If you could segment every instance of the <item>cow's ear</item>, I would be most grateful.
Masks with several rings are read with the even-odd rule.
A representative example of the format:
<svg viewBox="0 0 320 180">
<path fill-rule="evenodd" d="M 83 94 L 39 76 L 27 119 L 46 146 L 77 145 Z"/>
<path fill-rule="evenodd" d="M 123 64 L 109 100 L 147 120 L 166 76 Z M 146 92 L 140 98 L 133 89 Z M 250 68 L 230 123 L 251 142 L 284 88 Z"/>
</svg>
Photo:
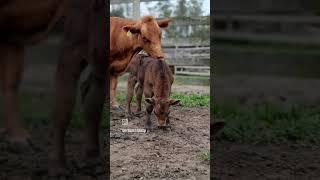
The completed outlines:
<svg viewBox="0 0 320 180">
<path fill-rule="evenodd" d="M 139 33 L 140 33 L 140 27 L 136 25 L 125 25 L 127 26 L 123 26 L 122 29 L 127 33 L 129 31 L 134 34 Z"/>
<path fill-rule="evenodd" d="M 146 98 L 145 101 L 150 104 L 154 105 L 155 103 L 155 102 L 153 98 Z"/>
<path fill-rule="evenodd" d="M 168 26 L 171 21 L 171 19 L 169 18 L 165 18 L 167 19 L 158 20 L 157 22 L 160 28 L 164 28 L 168 27 Z"/>
<path fill-rule="evenodd" d="M 169 102 L 170 105 L 177 105 L 180 101 L 181 100 L 176 100 L 170 99 Z"/>
</svg>

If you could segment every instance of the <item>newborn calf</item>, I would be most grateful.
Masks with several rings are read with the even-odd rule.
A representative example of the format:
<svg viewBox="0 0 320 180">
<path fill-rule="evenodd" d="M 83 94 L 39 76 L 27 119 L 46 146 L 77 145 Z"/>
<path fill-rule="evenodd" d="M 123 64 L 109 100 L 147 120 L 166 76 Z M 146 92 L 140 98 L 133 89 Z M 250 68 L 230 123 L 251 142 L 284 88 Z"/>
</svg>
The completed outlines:
<svg viewBox="0 0 320 180">
<path fill-rule="evenodd" d="M 169 125 L 169 107 L 178 103 L 181 100 L 176 100 L 170 99 L 171 87 L 174 79 L 171 71 L 167 63 L 163 60 L 158 60 L 148 56 L 138 54 L 132 59 L 127 70 L 129 73 L 127 89 L 127 96 L 126 113 L 128 118 L 132 117 L 131 116 L 131 102 L 133 95 L 135 85 L 138 84 L 135 90 L 136 94 L 137 104 L 138 108 L 136 109 L 141 112 L 141 104 L 142 94 L 144 94 L 146 105 L 147 118 L 146 119 L 145 126 L 147 130 L 151 130 L 152 123 L 150 117 L 153 109 L 158 121 L 158 127 L 163 128 Z"/>
</svg>

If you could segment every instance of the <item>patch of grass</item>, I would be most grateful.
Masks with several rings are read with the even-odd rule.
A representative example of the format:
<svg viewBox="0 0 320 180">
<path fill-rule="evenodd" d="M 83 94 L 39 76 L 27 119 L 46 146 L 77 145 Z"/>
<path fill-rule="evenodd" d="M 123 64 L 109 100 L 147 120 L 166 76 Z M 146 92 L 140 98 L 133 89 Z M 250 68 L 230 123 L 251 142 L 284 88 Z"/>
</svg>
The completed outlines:
<svg viewBox="0 0 320 180">
<path fill-rule="evenodd" d="M 181 100 L 180 103 L 182 106 L 191 107 L 209 107 L 210 101 L 210 97 L 209 95 L 199 94 L 191 94 L 177 93 L 173 93 L 171 96 L 172 99 L 179 99 Z"/>
<path fill-rule="evenodd" d="M 210 85 L 210 77 L 208 76 L 204 76 L 186 75 L 174 75 L 174 84 L 181 85 L 201 85 L 206 86 Z M 124 74 L 118 78 L 118 81 L 121 82 L 127 82 L 128 77 L 128 73 L 126 73 Z"/>
<path fill-rule="evenodd" d="M 209 107 L 210 101 L 210 97 L 209 95 L 199 94 L 195 94 L 177 93 L 172 93 L 170 98 L 173 99 L 180 99 L 180 103 L 182 106 L 189 107 Z M 125 103 L 126 96 L 125 92 L 121 91 L 118 91 L 117 94 L 117 100 L 121 103 Z M 135 97 L 134 96 L 132 102 L 136 103 L 135 98 Z M 144 96 L 142 99 L 142 105 L 144 102 Z"/>
<path fill-rule="evenodd" d="M 234 142 L 259 143 L 281 143 L 292 142 L 304 144 L 320 144 L 320 108 L 312 107 L 295 106 L 288 108 L 270 104 L 265 104 L 244 108 L 234 104 L 227 105 L 214 105 L 212 111 L 216 119 L 222 119 L 227 123 L 223 131 L 222 137 L 226 140 Z"/>
<path fill-rule="evenodd" d="M 199 158 L 203 161 L 209 162 L 210 160 L 210 153 L 208 152 L 203 152 L 205 153 L 201 153 L 199 156 Z"/>
<path fill-rule="evenodd" d="M 50 121 L 51 121 L 52 105 L 52 99 L 50 100 L 48 96 L 44 96 L 44 97 L 33 94 L 24 93 L 20 96 L 19 101 L 19 108 L 23 121 L 24 126 L 29 127 L 27 126 L 31 126 L 34 124 L 40 124 L 49 125 Z M 79 105 L 76 106 L 74 110 L 70 124 L 71 129 L 72 128 L 76 128 L 76 129 L 85 127 L 85 122 L 81 114 Z M 107 106 L 105 104 L 102 116 L 103 116 L 103 118 L 101 128 L 105 129 L 109 128 L 109 117 L 106 110 Z M 0 104 L 0 114 L 3 114 L 3 109 Z M 2 102 L 2 99 L 0 99 L 0 102 Z"/>
</svg>

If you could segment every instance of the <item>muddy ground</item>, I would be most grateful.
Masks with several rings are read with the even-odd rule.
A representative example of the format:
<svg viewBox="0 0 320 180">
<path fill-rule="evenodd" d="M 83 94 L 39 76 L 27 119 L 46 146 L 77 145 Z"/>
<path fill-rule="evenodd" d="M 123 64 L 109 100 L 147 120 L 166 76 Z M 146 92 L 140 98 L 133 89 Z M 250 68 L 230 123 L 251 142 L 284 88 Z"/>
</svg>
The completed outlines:
<svg viewBox="0 0 320 180">
<path fill-rule="evenodd" d="M 140 117 L 136 117 L 129 122 L 128 125 L 122 125 L 122 121 L 125 117 L 123 111 L 119 110 L 113 110 L 111 115 L 112 119 L 111 126 L 111 142 L 110 146 L 111 162 L 111 179 L 170 179 L 209 179 L 209 163 L 204 156 L 208 152 L 210 147 L 209 116 L 209 112 L 208 108 L 197 108 L 175 107 L 171 110 L 170 116 L 172 128 L 171 130 L 160 130 L 156 128 L 155 116 L 152 117 L 154 129 L 152 132 L 145 133 L 133 132 L 122 132 L 121 129 L 137 129 L 144 128 L 144 114 Z"/>
<path fill-rule="evenodd" d="M 282 145 L 256 145 L 221 142 L 216 142 L 214 145 L 214 151 L 212 164 L 213 166 L 214 179 L 245 179 L 243 180 L 252 179 L 272 180 L 289 179 L 305 179 L 311 180 L 319 179 L 320 175 L 320 147 L 304 147 L 292 144 Z"/>
<path fill-rule="evenodd" d="M 0 180 L 35 180 L 60 179 L 56 177 L 49 177 L 48 172 L 48 149 L 49 145 L 48 138 L 48 130 L 47 125 L 41 124 L 34 124 L 30 127 L 32 139 L 30 148 L 21 148 L 21 146 L 12 145 L 7 142 L 5 133 L 0 134 Z M 106 179 L 107 176 L 106 171 L 106 164 L 102 161 L 106 154 L 104 152 L 100 161 L 98 161 L 86 164 L 87 161 L 82 160 L 84 139 L 82 137 L 83 131 L 76 129 L 70 129 L 67 134 L 66 143 L 67 161 L 68 171 L 69 169 L 68 179 L 77 180 L 86 179 L 84 180 Z M 103 149 L 105 149 L 105 143 L 102 134 L 100 142 L 104 145 Z"/>
</svg>

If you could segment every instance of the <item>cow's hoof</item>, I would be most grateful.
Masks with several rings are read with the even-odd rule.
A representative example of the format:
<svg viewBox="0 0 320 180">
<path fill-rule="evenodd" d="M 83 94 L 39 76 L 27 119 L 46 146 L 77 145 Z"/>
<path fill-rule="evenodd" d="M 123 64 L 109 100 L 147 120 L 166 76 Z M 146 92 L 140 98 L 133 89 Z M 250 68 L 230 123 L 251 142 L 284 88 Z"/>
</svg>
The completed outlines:
<svg viewBox="0 0 320 180">
<path fill-rule="evenodd" d="M 11 131 L 7 131 L 7 138 L 10 143 L 28 143 L 26 142 L 30 139 L 30 135 L 27 130 L 23 129 L 18 129 L 20 130 Z"/>
<path fill-rule="evenodd" d="M 34 152 L 31 141 L 28 139 L 24 141 L 12 141 L 10 142 L 9 140 L 9 145 L 8 147 L 11 152 L 20 154 L 21 153 L 25 154 L 29 153 L 33 153 Z"/>
<path fill-rule="evenodd" d="M 7 141 L 9 146 L 8 145 L 9 150 L 15 153 L 29 153 L 33 152 L 32 143 L 30 139 L 31 139 L 29 134 L 25 129 L 21 130 L 17 133 L 11 133 L 6 130 L 2 130 L 2 133 L 4 133 L 5 141 Z"/>
</svg>

